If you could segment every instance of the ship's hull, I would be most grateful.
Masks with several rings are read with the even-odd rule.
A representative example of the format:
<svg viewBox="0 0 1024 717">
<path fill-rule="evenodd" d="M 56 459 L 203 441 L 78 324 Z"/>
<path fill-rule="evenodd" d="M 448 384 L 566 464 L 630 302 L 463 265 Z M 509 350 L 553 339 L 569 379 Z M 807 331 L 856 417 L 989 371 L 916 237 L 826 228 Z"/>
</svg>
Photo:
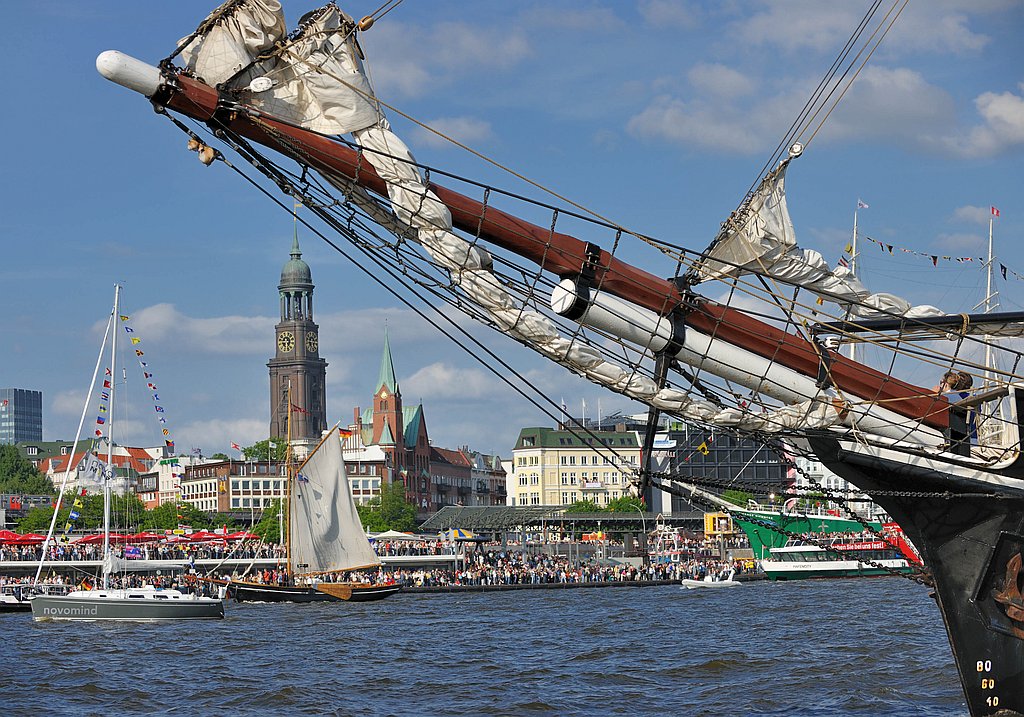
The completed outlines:
<svg viewBox="0 0 1024 717">
<path fill-rule="evenodd" d="M 1017 475 L 992 473 L 926 456 L 908 459 L 908 455 L 829 439 L 811 440 L 812 448 L 824 465 L 866 492 L 896 520 L 920 552 L 933 577 L 937 599 L 972 717 L 1024 715 L 1024 603 L 1021 598 L 1022 558 L 1024 543 L 1024 483 Z"/>
<path fill-rule="evenodd" d="M 37 621 L 102 620 L 150 622 L 172 620 L 205 619 L 219 619 L 224 617 L 224 601 L 209 598 L 174 600 L 166 600 L 100 597 L 96 596 L 37 596 L 30 600 L 33 619 Z"/>
<path fill-rule="evenodd" d="M 872 561 L 883 567 L 852 560 L 841 560 L 814 562 L 761 560 L 761 568 L 770 580 L 782 581 L 821 578 L 844 578 L 882 576 L 891 575 L 895 572 L 908 573 L 913 572 L 905 560 L 892 560 Z"/>
<path fill-rule="evenodd" d="M 400 591 L 400 586 L 396 585 L 325 583 L 317 587 L 307 586 L 285 586 L 232 582 L 229 587 L 230 592 L 238 602 L 277 602 L 300 603 L 345 601 L 352 602 L 364 602 L 382 600 Z"/>
</svg>

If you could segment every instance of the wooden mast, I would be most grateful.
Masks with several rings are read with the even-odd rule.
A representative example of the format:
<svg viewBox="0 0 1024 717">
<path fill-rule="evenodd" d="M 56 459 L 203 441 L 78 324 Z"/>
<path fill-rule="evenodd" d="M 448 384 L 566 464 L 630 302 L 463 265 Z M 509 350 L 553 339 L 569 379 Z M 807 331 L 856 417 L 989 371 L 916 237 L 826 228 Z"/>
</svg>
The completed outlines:
<svg viewBox="0 0 1024 717">
<path fill-rule="evenodd" d="M 586 262 L 595 264 L 593 285 L 664 317 L 684 305 L 684 297 L 676 284 L 619 260 L 603 249 L 598 257 L 588 256 L 586 241 L 536 225 L 433 183 L 428 187 L 451 210 L 453 226 L 524 257 L 553 274 L 563 277 L 578 275 Z M 217 128 L 223 126 L 242 136 L 287 155 L 298 151 L 312 168 L 328 174 L 344 176 L 383 197 L 388 197 L 386 184 L 357 151 L 319 134 L 264 116 L 254 117 L 221 105 L 218 91 L 180 73 L 153 96 L 153 101 Z M 687 307 L 686 322 L 696 330 L 740 347 L 810 377 L 817 378 L 822 362 L 818 348 L 805 338 L 785 332 L 734 309 L 697 296 Z M 830 377 L 839 390 L 882 403 L 890 410 L 940 430 L 949 426 L 945 402 L 932 396 L 932 392 L 836 354 L 829 368 Z"/>
</svg>

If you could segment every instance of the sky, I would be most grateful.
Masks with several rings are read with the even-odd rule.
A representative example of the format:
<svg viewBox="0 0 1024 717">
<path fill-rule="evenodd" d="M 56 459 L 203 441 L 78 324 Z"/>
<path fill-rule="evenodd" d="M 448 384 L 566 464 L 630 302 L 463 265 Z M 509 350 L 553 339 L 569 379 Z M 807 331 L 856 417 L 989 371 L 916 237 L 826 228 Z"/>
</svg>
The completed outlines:
<svg viewBox="0 0 1024 717">
<path fill-rule="evenodd" d="M 143 99 L 97 75 L 95 55 L 113 48 L 155 64 L 203 19 L 216 2 L 139 3 L 133 0 L 37 0 L 10 4 L 4 51 L 7 97 L 0 124 L 4 141 L 0 223 L 3 239 L 0 386 L 43 391 L 45 440 L 74 439 L 116 282 L 123 286 L 123 307 L 144 347 L 178 451 L 200 448 L 207 455 L 268 437 L 269 376 L 278 312 L 277 283 L 292 242 L 293 218 L 218 164 L 206 169 L 185 147 L 185 137 Z M 374 89 L 385 102 L 531 180 L 636 231 L 695 249 L 704 248 L 740 201 L 870 3 L 824 0 L 701 2 L 670 0 L 564 2 L 405 0 L 360 37 Z M 997 282 L 1001 310 L 1024 310 L 1024 2 L 1017 0 L 921 0 L 911 2 L 858 79 L 787 176 L 789 207 L 800 244 L 836 262 L 850 238 L 857 201 L 859 232 L 896 251 L 863 241 L 860 272 L 868 287 L 961 313 L 985 298 L 985 275 L 979 264 L 954 259 L 985 256 L 993 205 L 995 254 L 1010 273 Z M 299 227 L 300 248 L 312 271 L 321 355 L 328 361 L 327 420 L 349 422 L 354 406 L 369 406 L 379 368 L 386 325 L 405 405 L 422 402 L 432 443 L 509 456 L 520 428 L 554 422 L 306 229 Z M 636 413 L 643 408 L 576 378 L 482 327 L 476 335 L 571 413 Z M 392 125 L 422 163 L 543 199 L 537 191 L 391 112 Z M 136 392 L 141 407 L 125 406 L 121 442 L 156 446 L 163 440 L 144 391 Z M 317 3 L 283 0 L 290 27 Z M 356 19 L 377 10 L 377 1 L 341 3 Z M 673 267 L 642 266 L 666 277 Z M 932 265 L 929 255 L 955 257 Z"/>
</svg>

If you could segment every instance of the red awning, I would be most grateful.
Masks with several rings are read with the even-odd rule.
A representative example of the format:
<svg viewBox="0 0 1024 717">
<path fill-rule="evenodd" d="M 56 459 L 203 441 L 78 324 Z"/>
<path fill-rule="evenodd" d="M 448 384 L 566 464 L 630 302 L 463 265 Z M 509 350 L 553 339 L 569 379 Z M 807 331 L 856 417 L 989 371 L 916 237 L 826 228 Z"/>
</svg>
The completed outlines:
<svg viewBox="0 0 1024 717">
<path fill-rule="evenodd" d="M 260 536 L 244 531 L 238 531 L 224 536 L 225 539 L 230 541 L 239 540 L 256 540 L 260 539 Z"/>
<path fill-rule="evenodd" d="M 5 531 L 9 536 L 0 537 L 0 543 L 8 545 L 20 545 L 24 546 L 31 545 L 37 545 L 41 544 L 46 540 L 46 536 L 32 533 L 20 535 L 9 531 Z"/>
</svg>

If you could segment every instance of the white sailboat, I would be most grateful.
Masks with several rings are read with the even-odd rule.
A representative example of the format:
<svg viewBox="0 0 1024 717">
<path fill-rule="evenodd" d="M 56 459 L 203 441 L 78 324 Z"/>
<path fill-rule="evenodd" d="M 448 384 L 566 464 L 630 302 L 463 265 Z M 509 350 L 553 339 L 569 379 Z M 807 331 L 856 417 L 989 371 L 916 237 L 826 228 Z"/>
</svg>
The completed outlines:
<svg viewBox="0 0 1024 717">
<path fill-rule="evenodd" d="M 100 587 L 75 590 L 65 595 L 39 594 L 30 598 L 33 619 L 37 621 L 60 620 L 101 620 L 150 621 L 224 618 L 224 600 L 200 596 L 173 589 L 163 589 L 152 585 L 130 588 L 111 588 L 110 573 L 117 571 L 122 562 L 112 554 L 110 547 L 110 513 L 111 481 L 113 477 L 113 397 L 115 381 L 110 381 L 110 408 L 107 419 L 107 469 L 103 478 L 104 512 L 103 567 Z M 83 423 L 91 401 L 107 338 L 111 337 L 111 375 L 116 375 L 116 323 L 119 312 L 120 286 L 116 285 L 114 303 L 100 352 L 72 455 L 81 436 Z M 59 499 L 41 552 L 44 557 L 53 536 L 60 505 Z M 72 470 L 70 460 L 60 491 L 61 497 Z M 36 577 L 37 584 L 42 567 L 42 557 Z"/>
<path fill-rule="evenodd" d="M 379 567 L 381 563 L 362 528 L 345 469 L 337 424 L 324 434 L 319 444 L 289 477 L 287 542 L 288 562 L 282 583 L 231 582 L 231 590 L 237 600 L 268 602 L 369 601 L 382 599 L 399 591 L 400 586 L 392 583 L 368 583 L 333 580 L 346 572 Z"/>
</svg>

